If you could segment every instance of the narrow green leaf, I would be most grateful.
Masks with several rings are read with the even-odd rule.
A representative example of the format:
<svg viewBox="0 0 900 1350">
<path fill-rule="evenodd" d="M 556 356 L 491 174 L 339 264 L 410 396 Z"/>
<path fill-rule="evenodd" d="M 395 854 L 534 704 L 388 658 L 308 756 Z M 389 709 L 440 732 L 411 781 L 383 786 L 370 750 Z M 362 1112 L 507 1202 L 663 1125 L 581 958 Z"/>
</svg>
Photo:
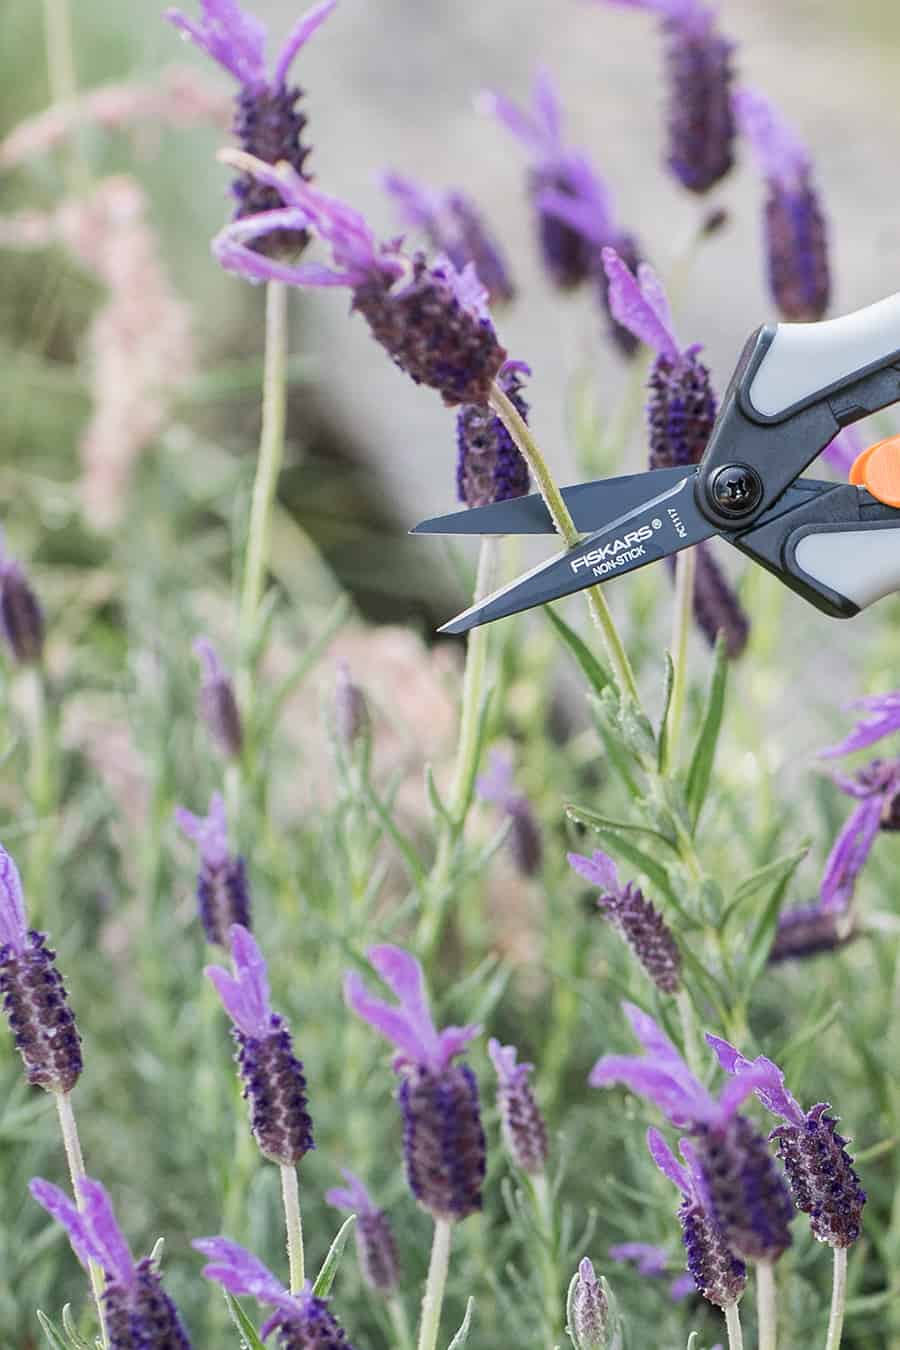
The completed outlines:
<svg viewBox="0 0 900 1350">
<path fill-rule="evenodd" d="M 426 880 L 427 874 L 425 867 L 414 846 L 396 824 L 390 811 L 382 801 L 372 785 L 367 781 L 365 785 L 366 797 L 382 824 L 403 858 L 411 875 L 414 885 L 421 890 Z"/>
<path fill-rule="evenodd" d="M 451 818 L 438 789 L 435 779 L 432 766 L 429 761 L 425 766 L 425 782 L 427 795 L 432 809 L 436 817 L 448 825 L 452 823 Z"/>
<path fill-rule="evenodd" d="M 653 843 L 664 844 L 670 851 L 677 852 L 675 843 L 660 832 L 650 827 L 616 820 L 602 815 L 589 809 L 572 804 L 567 804 L 564 809 L 569 818 L 591 829 L 598 831 L 608 831 L 627 834 L 640 834 L 650 837 Z"/>
<path fill-rule="evenodd" d="M 769 862 L 752 873 L 740 883 L 720 918 L 720 925 L 722 929 L 734 917 L 745 903 L 754 897 L 767 892 L 773 887 L 779 889 L 782 896 L 796 868 L 809 852 L 809 844 L 805 843 L 800 849 Z"/>
<path fill-rule="evenodd" d="M 720 633 L 716 643 L 713 669 L 700 728 L 695 744 L 687 777 L 686 795 L 692 827 L 696 829 L 709 786 L 718 739 L 721 728 L 726 694 L 728 661 L 724 636 Z"/>
<path fill-rule="evenodd" d="M 665 665 L 663 699 L 663 705 L 658 736 L 657 766 L 661 774 L 666 771 L 668 757 L 668 719 L 674 686 L 674 663 L 670 652 L 665 651 Z"/>
<path fill-rule="evenodd" d="M 460 816 L 456 823 L 459 828 L 465 821 L 473 801 L 477 771 L 482 758 L 482 754 L 487 735 L 489 723 L 489 715 L 493 690 L 488 690 L 483 699 L 479 712 L 475 751 L 467 767 L 466 779 L 462 786 Z"/>
<path fill-rule="evenodd" d="M 37 1310 L 36 1315 L 38 1321 L 49 1343 L 54 1350 L 70 1350 L 70 1348 L 66 1343 L 61 1334 L 55 1326 L 50 1320 L 41 1310 Z"/>
<path fill-rule="evenodd" d="M 341 595 L 330 611 L 329 615 L 322 627 L 308 643 L 299 661 L 275 688 L 264 711 L 260 716 L 260 740 L 270 736 L 285 702 L 300 685 L 322 657 L 331 640 L 349 616 L 351 605 L 348 595 Z"/>
<path fill-rule="evenodd" d="M 780 884 L 774 886 L 747 944 L 745 960 L 742 964 L 742 996 L 747 998 L 766 965 L 776 930 L 780 909 L 790 874 L 786 874 Z"/>
<path fill-rule="evenodd" d="M 316 1297 L 324 1298 L 329 1294 L 341 1260 L 349 1232 L 356 1220 L 356 1215 L 352 1214 L 345 1220 L 334 1239 L 313 1285 L 313 1292 Z"/>
<path fill-rule="evenodd" d="M 71 1350 L 91 1350 L 91 1343 L 83 1338 L 75 1325 L 70 1304 L 66 1304 L 63 1308 L 61 1316 L 63 1331 L 68 1340 Z"/>
<path fill-rule="evenodd" d="M 462 1350 L 467 1343 L 472 1317 L 474 1306 L 474 1299 L 470 1296 L 467 1300 L 466 1309 L 463 1321 L 448 1347 L 448 1350 Z"/>
<path fill-rule="evenodd" d="M 248 1316 L 234 1297 L 226 1291 L 224 1295 L 230 1317 L 241 1338 L 241 1350 L 267 1350 Z"/>
<path fill-rule="evenodd" d="M 567 646 L 593 690 L 598 694 L 611 683 L 611 675 L 585 642 L 558 614 L 552 605 L 546 605 L 543 611 L 558 635 Z"/>
</svg>

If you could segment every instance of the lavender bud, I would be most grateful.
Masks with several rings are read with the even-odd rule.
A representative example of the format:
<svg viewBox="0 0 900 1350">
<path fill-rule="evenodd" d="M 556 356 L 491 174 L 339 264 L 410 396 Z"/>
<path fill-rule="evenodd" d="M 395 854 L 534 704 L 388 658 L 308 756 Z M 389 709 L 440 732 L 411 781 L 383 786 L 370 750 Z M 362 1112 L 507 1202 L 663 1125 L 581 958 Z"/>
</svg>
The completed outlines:
<svg viewBox="0 0 900 1350">
<path fill-rule="evenodd" d="M 681 965 L 681 954 L 671 930 L 657 909 L 632 882 L 623 889 L 602 895 L 597 903 L 617 927 L 651 980 L 663 993 L 675 994 L 680 987 Z"/>
<path fill-rule="evenodd" d="M 548 1129 L 527 1078 L 534 1067 L 529 1063 L 516 1064 L 516 1049 L 512 1046 L 504 1047 L 493 1038 L 488 1047 L 490 1057 L 498 1075 L 498 1089 L 497 1100 L 504 1143 L 515 1165 L 530 1175 L 536 1175 L 544 1171 L 549 1154 Z"/>
<path fill-rule="evenodd" d="M 307 1295 L 299 1312 L 282 1322 L 276 1321 L 279 1331 L 278 1343 L 280 1350 L 353 1350 L 345 1332 L 329 1309 L 328 1301 L 311 1295 Z"/>
<path fill-rule="evenodd" d="M 735 124 L 731 101 L 733 45 L 715 32 L 712 12 L 698 8 L 683 20 L 671 19 L 664 24 L 668 78 L 668 165 L 680 182 L 692 192 L 703 193 L 724 177 L 732 167 Z"/>
<path fill-rule="evenodd" d="M 396 364 L 417 382 L 439 389 L 446 405 L 487 404 L 491 386 L 507 356 L 488 317 L 481 316 L 459 299 L 459 281 L 451 264 L 428 267 L 423 253 L 413 256 L 409 279 L 392 284 L 383 273 L 373 274 L 354 288 L 352 306 L 366 317 L 374 337 L 384 346 Z"/>
<path fill-rule="evenodd" d="M 657 356 L 649 381 L 650 397 L 647 410 L 650 446 L 650 467 L 654 469 L 696 464 L 703 455 L 716 417 L 716 399 L 711 387 L 709 369 L 697 358 L 698 347 L 690 347 L 674 361 L 663 355 Z"/>
<path fill-rule="evenodd" d="M 770 964 L 812 956 L 828 951 L 833 951 L 851 941 L 855 934 L 852 919 L 840 911 L 823 909 L 818 902 L 808 905 L 798 905 L 783 912 L 779 917 L 775 938 L 769 953 L 768 960 Z"/>
<path fill-rule="evenodd" d="M 0 947 L 0 990 L 5 1014 L 26 1070 L 28 1081 L 49 1091 L 67 1093 L 75 1086 L 83 1067 L 80 1039 L 62 978 L 55 965 L 55 952 L 46 946 L 47 936 L 30 929 L 20 949 L 11 941 Z"/>
<path fill-rule="evenodd" d="M 591 1262 L 588 1258 L 583 1258 L 570 1284 L 567 1301 L 567 1330 L 576 1350 L 609 1350 L 612 1345 L 613 1321 L 605 1281 L 598 1281 Z"/>
<path fill-rule="evenodd" d="M 746 1266 L 729 1250 L 721 1229 L 705 1212 L 702 1207 L 686 1199 L 681 1204 L 678 1214 L 682 1227 L 688 1269 L 700 1294 L 711 1303 L 723 1309 L 740 1298 L 746 1285 Z"/>
<path fill-rule="evenodd" d="M 443 1070 L 436 1072 L 423 1065 L 406 1064 L 402 1070 L 403 1078 L 397 1094 L 404 1122 L 403 1137 L 404 1155 L 408 1183 L 418 1203 L 436 1218 L 460 1220 L 482 1208 L 482 1190 L 486 1169 L 486 1144 L 481 1122 L 477 1081 L 469 1066 L 448 1064 Z"/>
<path fill-rule="evenodd" d="M 36 595 L 22 567 L 17 561 L 0 557 L 0 626 L 14 661 L 21 666 L 39 662 L 42 656 L 44 637 L 44 625 L 41 607 Z"/>
<path fill-rule="evenodd" d="M 595 268 L 595 247 L 585 234 L 556 215 L 542 208 L 541 195 L 550 190 L 575 199 L 579 197 L 578 183 L 571 178 L 564 165 L 549 165 L 531 171 L 529 178 L 529 189 L 537 214 L 539 245 L 544 265 L 551 280 L 560 289 L 571 290 L 590 278 Z"/>
<path fill-rule="evenodd" d="M 510 822 L 509 845 L 513 860 L 518 871 L 525 877 L 534 877 L 540 873 L 543 861 L 543 844 L 541 832 L 532 810 L 530 802 L 523 795 L 510 800 L 506 808 Z"/>
<path fill-rule="evenodd" d="M 339 740 L 345 747 L 350 748 L 365 734 L 369 726 L 369 716 L 367 704 L 361 689 L 353 681 L 346 661 L 340 661 L 337 668 L 334 703 L 334 719 L 335 731 Z"/>
<path fill-rule="evenodd" d="M 457 497 L 469 507 L 480 506 L 526 494 L 529 489 L 529 472 L 528 467 L 501 420 L 488 408 L 481 405 L 462 406 L 457 415 Z M 496 381 L 526 422 L 529 406 L 522 395 L 521 373 L 531 375 L 530 368 L 522 362 L 505 362 Z"/>
<path fill-rule="evenodd" d="M 710 644 L 714 645 L 719 633 L 725 633 L 726 650 L 730 659 L 736 659 L 743 653 L 749 634 L 749 620 L 732 588 L 706 545 L 702 543 L 696 547 L 696 565 L 693 604 L 695 620 Z"/>
<path fill-rule="evenodd" d="M 866 1198 L 846 1145 L 848 1141 L 836 1131 L 836 1118 L 830 1115 L 828 1103 L 818 1103 L 808 1112 L 803 1125 L 783 1124 L 772 1131 L 770 1138 L 777 1140 L 778 1149 L 797 1208 L 810 1215 L 812 1231 L 817 1240 L 836 1248 L 850 1247 L 859 1237 L 862 1211 Z"/>
<path fill-rule="evenodd" d="M 112 1279 L 107 1282 L 102 1296 L 110 1350 L 187 1350 L 191 1350 L 191 1345 L 175 1305 L 163 1288 L 158 1274 L 148 1257 L 135 1266 L 133 1287 L 127 1288 Z"/>
<path fill-rule="evenodd" d="M 828 306 L 831 288 L 826 225 L 818 195 L 807 172 L 794 188 L 770 180 L 764 218 L 768 273 L 771 290 L 782 315 L 786 320 L 807 322 L 821 319 Z"/>
<path fill-rule="evenodd" d="M 280 1165 L 294 1165 L 315 1146 L 312 1133 L 312 1122 L 307 1111 L 306 1084 L 302 1063 L 294 1054 L 290 1033 L 281 1017 L 273 1013 L 270 1019 L 271 1033 L 261 1037 L 247 1035 L 236 1026 L 231 1031 L 239 1048 L 236 1058 L 244 1088 L 242 1096 L 249 1102 L 251 1129 L 263 1156 Z"/>
<path fill-rule="evenodd" d="M 383 1293 L 390 1293 L 399 1286 L 399 1268 L 395 1238 L 387 1215 L 381 1209 L 366 1213 L 361 1213 L 357 1216 L 356 1231 L 356 1242 L 359 1265 L 363 1280 L 371 1288 Z"/>
<path fill-rule="evenodd" d="M 232 681 L 220 663 L 211 642 L 204 638 L 199 638 L 193 644 L 194 650 L 203 665 L 203 677 L 199 697 L 199 715 L 226 756 L 236 759 L 240 757 L 243 746 L 243 728 Z"/>
<path fill-rule="evenodd" d="M 217 792 L 211 799 L 208 816 L 198 817 L 183 808 L 178 808 L 175 814 L 178 825 L 200 847 L 200 866 L 197 874 L 196 889 L 199 914 L 208 942 L 227 948 L 229 929 L 234 923 L 250 929 L 250 896 L 244 859 L 233 854 L 229 849 L 224 801 Z"/>
<path fill-rule="evenodd" d="M 736 1114 L 724 1125 L 696 1125 L 692 1133 L 705 1184 L 708 1213 L 721 1229 L 725 1241 L 734 1253 L 748 1260 L 775 1262 L 791 1243 L 789 1224 L 793 1216 L 793 1209 L 786 1185 L 767 1149 L 765 1140 L 745 1117 Z"/>
</svg>

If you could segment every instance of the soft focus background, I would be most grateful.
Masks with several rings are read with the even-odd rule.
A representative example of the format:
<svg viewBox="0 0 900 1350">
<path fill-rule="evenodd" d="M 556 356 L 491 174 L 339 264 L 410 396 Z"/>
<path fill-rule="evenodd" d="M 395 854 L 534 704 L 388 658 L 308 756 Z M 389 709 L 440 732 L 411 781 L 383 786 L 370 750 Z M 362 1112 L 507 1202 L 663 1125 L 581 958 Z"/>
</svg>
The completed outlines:
<svg viewBox="0 0 900 1350">
<path fill-rule="evenodd" d="M 45 818 L 26 776 L 30 686 L 6 671 L 0 739 L 0 839 L 26 861 L 35 923 L 52 929 L 85 1036 L 87 1071 L 77 1094 L 86 1154 L 112 1191 L 136 1250 L 165 1234 L 167 1279 L 203 1346 L 226 1344 L 217 1301 L 202 1285 L 188 1237 L 217 1230 L 224 1209 L 238 1235 L 275 1265 L 282 1259 L 276 1176 L 248 1151 L 224 1038 L 198 971 L 206 958 L 193 921 L 193 854 L 170 825 L 176 801 L 201 811 L 222 772 L 193 713 L 197 679 L 190 639 L 209 631 L 232 662 L 231 601 L 258 437 L 262 294 L 218 270 L 208 247 L 226 212 L 226 174 L 213 155 L 227 139 L 229 85 L 146 4 L 75 6 L 75 61 L 81 88 L 125 80 L 156 89 L 166 67 L 191 67 L 204 82 L 204 111 L 188 124 L 84 132 L 93 178 L 128 173 L 96 221 L 60 217 L 65 246 L 41 239 L 45 218 L 67 195 L 65 154 L 27 149 L 0 167 L 0 518 L 8 550 L 25 560 L 46 606 L 57 715 L 53 795 Z M 424 761 L 444 775 L 453 748 L 460 648 L 431 635 L 467 599 L 474 554 L 405 536 L 413 522 L 454 504 L 454 422 L 437 397 L 391 367 L 341 293 L 294 297 L 289 434 L 272 563 L 280 599 L 266 665 L 266 696 L 310 654 L 268 751 L 251 818 L 240 823 L 277 993 L 307 1064 L 320 1148 L 303 1166 L 310 1251 L 320 1260 L 337 1223 L 319 1199 L 342 1164 L 363 1172 L 393 1211 L 413 1291 L 423 1273 L 427 1223 L 404 1193 L 386 1055 L 371 1035 L 350 1037 L 339 997 L 340 971 L 406 895 L 401 863 L 336 768 L 327 729 L 336 658 L 346 657 L 374 707 L 376 776 L 413 838 L 428 840 Z M 647 16 L 572 0 L 344 1 L 298 62 L 318 182 L 362 208 L 384 234 L 398 225 L 373 176 L 383 166 L 471 193 L 507 246 L 521 296 L 498 323 L 507 348 L 532 365 L 532 427 L 562 480 L 644 464 L 639 418 L 613 461 L 597 431 L 636 395 L 588 295 L 560 299 L 538 268 L 519 148 L 474 110 L 473 95 L 489 86 L 524 100 L 539 62 L 560 82 L 572 141 L 587 148 L 614 189 L 619 215 L 663 274 L 672 274 L 702 210 L 724 205 L 729 225 L 704 244 L 679 292 L 678 334 L 704 344 L 720 390 L 749 331 L 772 316 L 760 252 L 761 181 L 748 158 L 700 208 L 663 171 L 659 40 Z M 572 1207 L 572 1257 L 591 1211 L 598 1225 L 587 1246 L 600 1268 L 611 1241 L 664 1241 L 679 1256 L 672 1197 L 643 1164 L 643 1115 L 583 1086 L 594 1057 L 623 1040 L 615 1004 L 634 975 L 565 869 L 562 802 L 591 794 L 611 815 L 622 792 L 598 752 L 576 676 L 539 615 L 497 638 L 503 699 L 492 732 L 509 745 L 547 837 L 544 876 L 523 881 L 504 852 L 462 889 L 466 920 L 443 954 L 438 981 L 445 1020 L 482 1021 L 533 1059 Z M 892 598 L 848 626 L 833 625 L 764 575 L 726 557 L 754 623 L 751 645 L 734 673 L 704 856 L 723 883 L 806 840 L 811 846 L 788 899 L 810 899 L 846 803 L 815 768 L 814 751 L 841 735 L 848 698 L 897 687 L 899 602 Z M 900 9 L 881 0 L 724 1 L 722 25 L 737 42 L 740 74 L 774 98 L 811 147 L 832 233 L 836 314 L 900 289 L 896 148 L 900 141 Z M 900 1209 L 893 1198 L 898 1089 L 882 1056 L 896 1044 L 897 844 L 883 836 L 860 889 L 881 930 L 835 958 L 763 976 L 750 1025 L 785 1053 L 802 1100 L 831 1099 L 871 1163 L 860 1169 L 872 1200 L 852 1266 L 848 1347 L 899 1346 Z M 24 1090 L 5 1033 L 0 1050 L 0 1345 L 20 1350 L 39 1344 L 31 1310 L 83 1299 L 76 1267 L 24 1191 L 28 1175 L 63 1176 L 49 1102 Z M 477 1299 L 477 1347 L 534 1343 L 515 1322 L 516 1278 L 527 1269 L 520 1233 L 502 1218 L 503 1159 L 492 1132 L 491 1216 L 462 1227 L 444 1339 L 470 1291 Z M 0 10 L 0 139 L 49 102 L 41 7 L 11 0 Z M 658 711 L 671 597 L 662 568 L 608 587 L 653 711 Z M 608 1271 L 631 1323 L 630 1346 L 682 1346 L 694 1325 L 704 1346 L 722 1338 L 715 1315 L 697 1302 L 678 1309 L 627 1271 Z M 797 1245 L 783 1263 L 793 1348 L 812 1344 L 824 1324 L 828 1260 L 797 1226 Z M 349 1259 L 335 1289 L 355 1345 L 385 1345 L 383 1314 L 362 1295 Z M 359 911 L 359 868 L 378 856 L 385 889 L 365 915 Z M 90 327 L 124 268 L 130 300 L 100 333 Z M 80 449 L 93 412 L 91 381 L 105 383 L 106 420 L 93 427 L 88 477 Z M 276 46 L 297 12 L 282 0 L 259 0 Z M 484 844 L 499 822 L 485 806 L 475 810 L 473 837 Z M 710 658 L 696 639 L 694 712 Z M 122 351 L 150 365 L 146 394 Z M 345 590 L 349 617 L 335 636 L 328 627 Z M 878 419 L 871 440 L 900 426 L 896 413 Z M 150 446 L 132 455 L 128 441 L 146 424 Z"/>
</svg>

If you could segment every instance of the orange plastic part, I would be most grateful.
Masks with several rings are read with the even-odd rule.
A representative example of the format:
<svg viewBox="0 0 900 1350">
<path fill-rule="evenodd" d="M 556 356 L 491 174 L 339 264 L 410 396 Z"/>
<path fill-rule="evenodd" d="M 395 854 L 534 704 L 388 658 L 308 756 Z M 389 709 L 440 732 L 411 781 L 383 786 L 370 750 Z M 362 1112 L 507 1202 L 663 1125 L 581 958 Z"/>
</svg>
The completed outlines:
<svg viewBox="0 0 900 1350">
<path fill-rule="evenodd" d="M 849 480 L 851 484 L 865 487 L 873 497 L 885 504 L 900 509 L 900 436 L 894 436 L 877 442 L 859 454 L 850 469 Z"/>
</svg>

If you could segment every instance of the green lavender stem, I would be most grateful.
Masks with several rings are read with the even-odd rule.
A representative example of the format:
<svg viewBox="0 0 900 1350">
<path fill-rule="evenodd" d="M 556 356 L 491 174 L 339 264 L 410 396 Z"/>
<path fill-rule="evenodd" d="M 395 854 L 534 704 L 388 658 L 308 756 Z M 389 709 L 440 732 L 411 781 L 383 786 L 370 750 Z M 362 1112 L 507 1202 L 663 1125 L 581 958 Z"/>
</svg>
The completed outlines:
<svg viewBox="0 0 900 1350">
<path fill-rule="evenodd" d="M 677 764 L 679 742 L 683 719 L 687 688 L 687 654 L 692 621 L 696 566 L 696 556 L 694 547 L 680 551 L 676 558 L 675 603 L 672 643 L 672 657 L 674 664 L 672 695 L 669 708 L 667 732 L 667 763 L 674 768 Z"/>
<path fill-rule="evenodd" d="M 291 1293 L 298 1293 L 303 1287 L 305 1276 L 304 1251 L 298 1177 L 296 1166 L 281 1164 L 280 1169 L 282 1193 L 286 1225 Z"/>
<path fill-rule="evenodd" d="M 848 1253 L 846 1248 L 835 1247 L 834 1252 L 834 1265 L 832 1298 L 825 1350 L 839 1350 L 841 1342 L 847 1291 L 847 1267 Z"/>
<path fill-rule="evenodd" d="M 758 1350 L 776 1350 L 777 1334 L 776 1293 L 773 1264 L 767 1262 L 758 1262 L 756 1268 L 758 1327 Z"/>
<path fill-rule="evenodd" d="M 546 1173 L 542 1172 L 532 1177 L 533 1192 L 541 1246 L 541 1269 L 544 1288 L 544 1313 L 546 1338 L 549 1344 L 555 1344 L 560 1333 L 560 1315 L 562 1307 L 557 1266 L 552 1193 Z"/>
<path fill-rule="evenodd" d="M 28 862 L 28 894 L 44 899 L 48 891 L 47 881 L 54 845 L 54 830 L 51 818 L 54 812 L 56 791 L 54 768 L 53 733 L 47 689 L 47 678 L 43 665 L 37 664 L 29 671 L 33 689 L 33 707 L 30 727 L 29 790 L 35 825 L 34 834 L 30 844 Z"/>
<path fill-rule="evenodd" d="M 405 1306 L 399 1294 L 394 1294 L 387 1301 L 387 1309 L 396 1340 L 397 1350 L 412 1350 L 412 1340 L 410 1328 Z"/>
<path fill-rule="evenodd" d="M 683 986 L 678 992 L 676 998 L 682 1029 L 685 1059 L 691 1072 L 702 1081 L 705 1071 L 701 1056 L 699 1039 L 694 1011 L 690 998 Z"/>
<path fill-rule="evenodd" d="M 45 41 L 50 95 L 53 106 L 74 105 L 77 97 L 77 84 L 75 68 L 71 16 L 69 0 L 44 0 Z M 84 151 L 82 126 L 76 125 L 72 151 L 66 160 L 66 171 L 70 190 L 74 192 L 83 191 L 89 185 L 90 175 Z"/>
<path fill-rule="evenodd" d="M 743 1350 L 743 1340 L 738 1303 L 731 1303 L 725 1309 L 725 1319 L 729 1350 Z"/>
<path fill-rule="evenodd" d="M 86 1174 L 75 1117 L 69 1094 L 60 1092 L 54 1094 L 61 1131 L 71 1179 L 73 1193 L 78 1210 L 83 1211 L 84 1205 L 79 1183 Z M 103 1273 L 95 1261 L 89 1261 L 89 1277 L 99 1319 L 102 1346 L 106 1349 L 109 1344 L 102 1297 L 104 1282 Z"/>
<path fill-rule="evenodd" d="M 560 491 L 539 448 L 523 418 L 502 389 L 495 383 L 491 389 L 490 404 L 527 462 L 556 528 L 568 548 L 575 547 L 580 537 Z M 639 706 L 639 698 L 633 671 L 608 607 L 599 587 L 594 586 L 587 590 L 587 603 L 593 621 L 600 630 L 621 692 Z"/>
<path fill-rule="evenodd" d="M 437 1218 L 435 1222 L 433 1241 L 429 1266 L 422 1304 L 417 1350 L 435 1350 L 437 1341 L 448 1270 L 453 1231 L 453 1221 Z"/>
</svg>

